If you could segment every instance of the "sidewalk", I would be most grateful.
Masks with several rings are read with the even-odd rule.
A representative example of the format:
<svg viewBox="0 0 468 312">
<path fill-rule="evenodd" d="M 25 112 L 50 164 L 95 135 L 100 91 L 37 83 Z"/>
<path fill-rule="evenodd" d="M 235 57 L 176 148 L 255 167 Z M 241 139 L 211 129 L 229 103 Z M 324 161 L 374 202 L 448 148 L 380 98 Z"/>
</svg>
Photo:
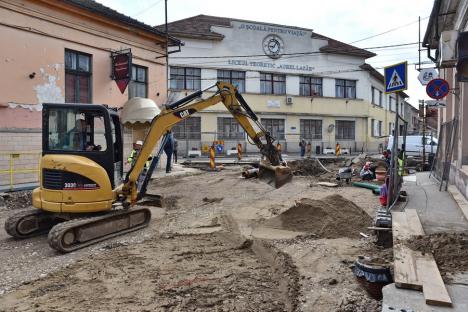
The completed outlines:
<svg viewBox="0 0 468 312">
<path fill-rule="evenodd" d="M 402 189 L 408 193 L 407 202 L 400 206 L 406 210 L 412 209 L 416 210 L 426 234 L 441 232 L 447 232 L 468 231 L 468 223 L 457 204 L 450 193 L 443 191 L 439 191 L 439 183 L 433 178 L 429 178 L 429 172 L 423 172 L 411 176 L 405 177 Z M 396 288 L 394 283 L 384 287 L 383 292 L 382 311 L 389 312 L 399 311 L 430 312 L 446 311 L 457 312 L 468 311 L 468 272 L 455 275 L 452 282 L 446 286 L 453 303 L 452 308 L 427 305 L 422 292 L 413 290 Z"/>
<path fill-rule="evenodd" d="M 412 181 L 411 176 L 405 177 L 402 189 L 408 193 L 408 200 L 404 209 L 416 209 L 426 234 L 441 232 L 451 232 L 468 230 L 468 223 L 457 204 L 453 199 L 450 193 L 443 191 L 439 191 L 439 183 L 433 178 L 429 178 L 429 172 L 416 173 L 416 181 Z"/>
</svg>

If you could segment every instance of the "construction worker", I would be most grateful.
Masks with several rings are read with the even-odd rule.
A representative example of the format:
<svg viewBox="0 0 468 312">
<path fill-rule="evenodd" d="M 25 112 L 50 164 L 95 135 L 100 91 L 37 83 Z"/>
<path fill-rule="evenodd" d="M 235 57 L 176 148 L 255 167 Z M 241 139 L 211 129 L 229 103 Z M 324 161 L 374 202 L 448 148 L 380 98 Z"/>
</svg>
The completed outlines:
<svg viewBox="0 0 468 312">
<path fill-rule="evenodd" d="M 276 150 L 278 151 L 278 154 L 280 162 L 283 162 L 282 155 L 282 147 L 280 143 L 278 142 L 276 146 Z"/>
<path fill-rule="evenodd" d="M 374 178 L 374 174 L 371 169 L 371 162 L 366 162 L 364 166 L 362 168 L 360 172 L 360 176 L 362 180 L 373 180 Z"/>
<path fill-rule="evenodd" d="M 133 144 L 133 149 L 127 159 L 127 164 L 130 164 L 132 168 L 133 167 L 137 159 L 143 145 L 143 143 L 140 139 Z M 150 156 L 146 162 L 145 161 L 144 167 L 141 173 L 138 178 L 137 185 L 137 186 L 139 190 L 141 186 L 144 180 L 145 180 L 146 174 L 151 163 L 152 158 L 151 154 Z"/>
<path fill-rule="evenodd" d="M 177 156 L 178 150 L 178 142 L 174 137 L 173 139 L 173 143 L 174 141 L 173 147 L 174 163 L 177 163 L 177 158 L 178 154 Z"/>
<path fill-rule="evenodd" d="M 69 148 L 75 150 L 86 150 L 86 121 L 83 119 L 78 119 L 76 120 L 75 121 L 75 127 L 70 130 L 67 134 L 68 144 Z"/>
<path fill-rule="evenodd" d="M 303 139 L 302 138 L 299 144 L 300 148 L 300 156 L 303 158 L 305 156 L 306 148 L 306 141 Z"/>
<path fill-rule="evenodd" d="M 306 146 L 306 154 L 307 158 L 311 158 L 312 154 L 312 146 L 310 141 L 309 141 Z"/>
<path fill-rule="evenodd" d="M 165 153 L 167 157 L 166 169 L 166 173 L 170 173 L 172 169 L 172 165 L 171 161 L 172 159 L 172 155 L 174 151 L 174 144 L 173 135 L 170 129 L 167 133 L 167 139 L 165 144 L 163 148 Z"/>
<path fill-rule="evenodd" d="M 397 160 L 398 164 L 398 174 L 401 178 L 403 176 L 404 170 L 404 161 L 405 155 L 404 150 L 402 150 L 398 149 L 398 156 Z"/>
</svg>

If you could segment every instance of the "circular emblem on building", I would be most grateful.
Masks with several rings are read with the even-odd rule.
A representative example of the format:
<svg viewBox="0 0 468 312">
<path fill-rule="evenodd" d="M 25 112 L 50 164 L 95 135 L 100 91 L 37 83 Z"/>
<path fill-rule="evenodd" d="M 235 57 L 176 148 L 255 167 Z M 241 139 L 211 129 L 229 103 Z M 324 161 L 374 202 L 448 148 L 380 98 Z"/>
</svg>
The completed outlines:
<svg viewBox="0 0 468 312">
<path fill-rule="evenodd" d="M 284 46 L 283 40 L 278 36 L 276 35 L 267 35 L 263 40 L 263 49 L 265 54 L 271 58 L 276 59 L 280 57 L 283 52 Z"/>
</svg>

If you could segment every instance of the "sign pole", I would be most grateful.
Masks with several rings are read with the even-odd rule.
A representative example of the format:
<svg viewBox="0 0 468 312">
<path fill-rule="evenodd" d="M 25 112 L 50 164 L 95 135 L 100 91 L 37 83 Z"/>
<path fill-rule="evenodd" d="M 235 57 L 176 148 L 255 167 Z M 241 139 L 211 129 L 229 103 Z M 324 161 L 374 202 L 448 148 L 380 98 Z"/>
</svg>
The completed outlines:
<svg viewBox="0 0 468 312">
<path fill-rule="evenodd" d="M 423 112 L 423 130 L 422 137 L 423 143 L 422 141 L 423 147 L 423 157 L 422 168 L 423 172 L 426 164 L 426 150 L 425 145 L 426 147 L 426 137 L 425 139 L 426 131 L 426 105 L 424 101 L 425 100 L 422 100 Z"/>
</svg>

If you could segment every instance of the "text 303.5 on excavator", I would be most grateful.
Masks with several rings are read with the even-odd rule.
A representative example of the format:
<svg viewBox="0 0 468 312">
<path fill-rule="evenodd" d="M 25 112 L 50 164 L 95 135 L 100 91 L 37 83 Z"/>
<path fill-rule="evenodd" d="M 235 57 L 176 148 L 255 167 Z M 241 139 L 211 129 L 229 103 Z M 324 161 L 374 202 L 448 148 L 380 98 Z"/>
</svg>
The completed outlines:
<svg viewBox="0 0 468 312">
<path fill-rule="evenodd" d="M 115 236 L 142 228 L 150 224 L 151 212 L 148 208 L 129 209 L 145 194 L 147 185 L 158 160 L 168 132 L 173 126 L 197 112 L 222 102 L 228 110 L 243 128 L 250 139 L 259 149 L 263 157 L 260 163 L 259 176 L 278 188 L 292 179 L 291 169 L 282 162 L 280 153 L 273 144 L 274 139 L 259 122 L 258 118 L 235 87 L 229 83 L 219 82 L 210 88 L 198 91 L 165 107 L 153 119 L 142 148 L 135 163 L 128 173 L 123 178 L 123 142 L 120 118 L 116 110 L 103 105 L 85 104 L 43 104 L 43 154 L 40 165 L 41 175 L 40 187 L 33 191 L 33 205 L 35 209 L 15 214 L 6 220 L 5 227 L 7 233 L 16 238 L 25 238 L 48 232 L 48 242 L 51 247 L 61 252 L 69 252 Z M 161 149 L 153 159 L 144 180 L 136 183 L 153 149 L 162 137 Z M 203 92 L 216 87 L 214 94 L 205 99 L 200 100 Z"/>
</svg>

